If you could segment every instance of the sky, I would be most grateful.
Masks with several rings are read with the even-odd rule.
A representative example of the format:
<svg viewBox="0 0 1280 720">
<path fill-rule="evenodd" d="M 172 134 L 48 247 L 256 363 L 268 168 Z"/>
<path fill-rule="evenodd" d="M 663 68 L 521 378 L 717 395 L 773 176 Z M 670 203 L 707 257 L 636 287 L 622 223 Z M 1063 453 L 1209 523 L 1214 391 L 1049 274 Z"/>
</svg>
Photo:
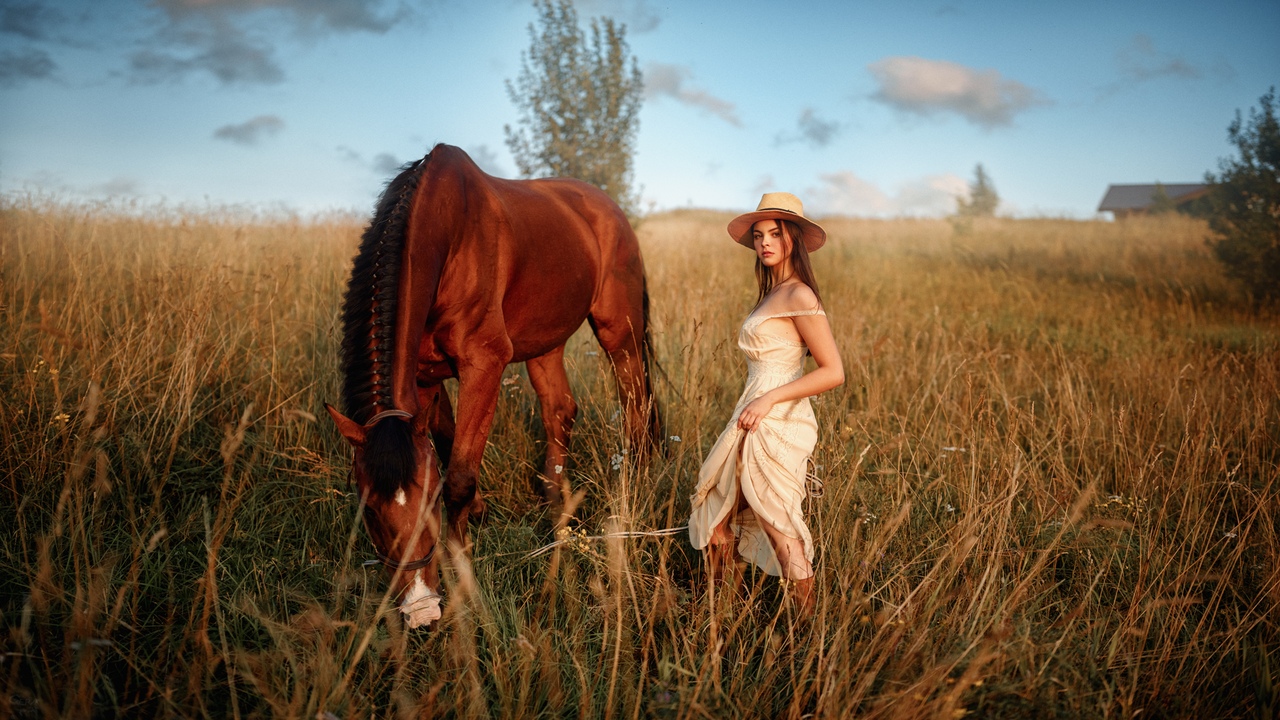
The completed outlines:
<svg viewBox="0 0 1280 720">
<path fill-rule="evenodd" d="M 1196 182 L 1234 152 L 1226 132 L 1237 111 L 1247 113 L 1280 77 L 1280 2 L 1024 2 L 944 0 L 761 2 L 754 0 L 577 0 L 581 22 L 604 15 L 626 25 L 626 39 L 646 82 L 633 168 L 644 211 L 684 208 L 753 210 L 762 192 L 782 190 L 798 194 L 810 215 L 939 216 L 952 212 L 980 162 L 1001 196 L 1000 214 L 1092 218 L 1109 183 Z M 518 76 L 536 11 L 528 0 L 0 0 L 0 192 L 183 207 L 236 207 L 307 214 L 346 211 L 367 213 L 397 166 L 444 142 L 464 148 L 487 172 L 509 178 L 517 174 L 503 131 L 519 119 L 505 85 Z"/>
</svg>

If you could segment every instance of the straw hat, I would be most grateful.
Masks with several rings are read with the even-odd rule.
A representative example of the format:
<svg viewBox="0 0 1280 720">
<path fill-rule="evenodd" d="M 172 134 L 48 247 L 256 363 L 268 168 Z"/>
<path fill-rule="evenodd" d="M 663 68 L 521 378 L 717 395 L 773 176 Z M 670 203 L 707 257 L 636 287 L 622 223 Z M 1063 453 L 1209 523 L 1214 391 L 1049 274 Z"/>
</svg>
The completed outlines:
<svg viewBox="0 0 1280 720">
<path fill-rule="evenodd" d="M 820 248 L 826 242 L 826 233 L 821 227 L 804 216 L 802 203 L 794 194 L 783 192 L 773 192 L 763 194 L 756 211 L 743 214 L 733 219 L 728 225 L 728 232 L 735 241 L 747 247 L 755 248 L 751 233 L 753 225 L 760 220 L 770 219 L 791 221 L 799 225 L 802 230 L 805 247 L 810 254 Z"/>
</svg>

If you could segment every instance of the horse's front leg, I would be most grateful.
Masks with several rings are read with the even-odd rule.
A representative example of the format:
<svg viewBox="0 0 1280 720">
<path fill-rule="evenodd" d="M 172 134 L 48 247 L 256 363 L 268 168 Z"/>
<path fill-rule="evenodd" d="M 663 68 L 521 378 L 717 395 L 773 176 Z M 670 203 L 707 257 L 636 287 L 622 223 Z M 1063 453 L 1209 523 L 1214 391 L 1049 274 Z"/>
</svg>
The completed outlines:
<svg viewBox="0 0 1280 720">
<path fill-rule="evenodd" d="M 563 500 L 563 492 L 567 487 L 567 457 L 570 432 L 575 421 L 578 408 L 573 398 L 563 361 L 564 349 L 562 345 L 551 352 L 525 362 L 531 382 L 538 396 L 547 445 L 543 474 L 533 478 L 534 490 L 540 493 L 548 503 L 556 506 Z"/>
<path fill-rule="evenodd" d="M 469 550 L 468 521 L 471 514 L 483 511 L 484 504 L 477 491 L 478 471 L 494 417 L 502 373 L 506 365 L 505 360 L 498 358 L 459 366 L 459 383 L 456 428 L 450 461 L 447 469 L 443 494 L 450 525 L 450 542 L 455 543 L 454 550 Z"/>
<path fill-rule="evenodd" d="M 450 463 L 456 429 L 452 405 L 447 391 L 441 382 L 433 385 L 418 387 L 419 407 L 428 410 L 428 423 L 437 456 L 442 468 L 447 468 Z"/>
</svg>

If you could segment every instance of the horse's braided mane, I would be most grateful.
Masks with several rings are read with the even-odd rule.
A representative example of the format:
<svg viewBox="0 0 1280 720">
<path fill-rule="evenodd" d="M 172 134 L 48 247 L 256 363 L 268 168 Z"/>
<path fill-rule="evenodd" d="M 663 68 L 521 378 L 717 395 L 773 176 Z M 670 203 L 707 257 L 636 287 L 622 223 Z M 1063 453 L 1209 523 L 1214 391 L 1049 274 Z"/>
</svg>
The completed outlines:
<svg viewBox="0 0 1280 720">
<path fill-rule="evenodd" d="M 352 420 L 363 424 L 378 411 L 392 408 L 392 367 L 399 274 L 412 202 L 429 156 L 407 163 L 387 185 L 379 199 L 374 217 L 364 231 L 344 300 L 341 369 L 343 377 L 343 411 Z M 392 493 L 412 476 L 414 462 L 412 441 L 405 420 L 390 418 L 379 422 L 368 432 L 365 463 L 377 492 Z"/>
</svg>

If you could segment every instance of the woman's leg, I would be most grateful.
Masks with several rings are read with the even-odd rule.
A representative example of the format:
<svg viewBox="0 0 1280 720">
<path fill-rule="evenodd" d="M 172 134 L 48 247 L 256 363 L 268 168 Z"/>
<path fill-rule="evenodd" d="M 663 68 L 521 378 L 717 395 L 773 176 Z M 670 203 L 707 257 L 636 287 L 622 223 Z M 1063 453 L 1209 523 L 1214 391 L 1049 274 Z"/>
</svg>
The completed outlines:
<svg viewBox="0 0 1280 720">
<path fill-rule="evenodd" d="M 761 520 L 760 526 L 765 532 L 769 539 L 780 563 L 782 576 L 789 580 L 799 580 L 812 577 L 814 573 L 811 564 L 805 555 L 803 541 L 799 538 L 792 538 L 785 535 L 768 523 Z"/>
<path fill-rule="evenodd" d="M 767 522 L 761 522 L 760 525 L 769 538 L 780 563 L 782 576 L 791 582 L 792 591 L 800 613 L 804 617 L 811 616 L 815 607 L 814 584 L 814 573 L 811 562 L 806 557 L 803 542 L 800 538 L 792 538 L 785 535 Z"/>
<path fill-rule="evenodd" d="M 736 537 L 732 531 L 731 524 L 736 518 L 737 514 L 748 507 L 742 488 L 739 472 L 741 468 L 743 447 L 745 443 L 745 435 L 737 442 L 734 490 L 735 498 L 733 508 L 713 530 L 706 549 L 709 572 L 712 580 L 725 576 L 734 563 Z"/>
<path fill-rule="evenodd" d="M 714 529 L 706 547 L 708 568 L 713 580 L 726 576 L 734 563 L 737 539 L 732 530 L 731 525 L 738 513 L 748 507 L 740 485 L 737 488 L 737 497 L 733 509 Z"/>
</svg>

